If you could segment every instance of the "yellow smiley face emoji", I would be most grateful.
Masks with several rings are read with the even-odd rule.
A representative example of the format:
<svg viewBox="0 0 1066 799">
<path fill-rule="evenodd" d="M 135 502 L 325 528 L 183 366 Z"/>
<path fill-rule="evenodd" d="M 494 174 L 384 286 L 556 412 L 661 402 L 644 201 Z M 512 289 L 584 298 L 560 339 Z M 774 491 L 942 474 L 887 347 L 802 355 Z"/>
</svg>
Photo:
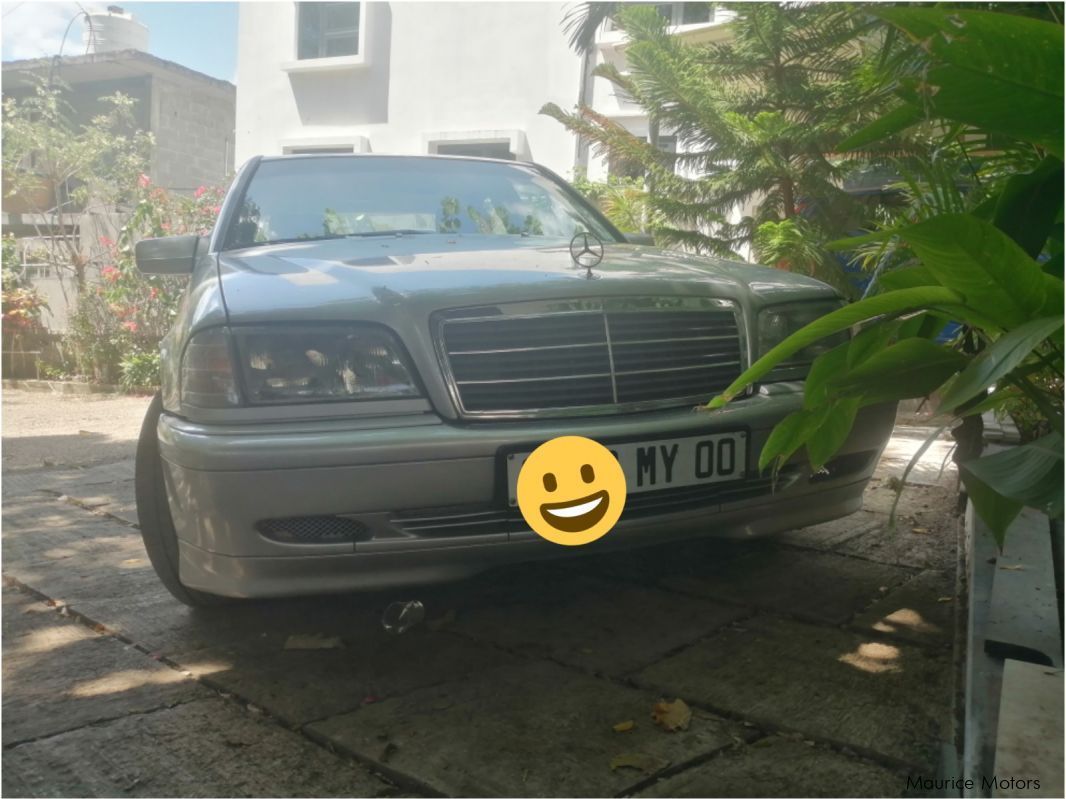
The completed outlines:
<svg viewBox="0 0 1066 799">
<path fill-rule="evenodd" d="M 517 503 L 526 522 L 538 535 L 554 543 L 567 546 L 583 545 L 599 539 L 612 529 L 621 515 L 626 499 L 626 485 L 623 470 L 613 454 L 602 445 L 590 439 L 577 436 L 562 436 L 544 443 L 531 453 L 521 468 L 517 483 Z"/>
</svg>

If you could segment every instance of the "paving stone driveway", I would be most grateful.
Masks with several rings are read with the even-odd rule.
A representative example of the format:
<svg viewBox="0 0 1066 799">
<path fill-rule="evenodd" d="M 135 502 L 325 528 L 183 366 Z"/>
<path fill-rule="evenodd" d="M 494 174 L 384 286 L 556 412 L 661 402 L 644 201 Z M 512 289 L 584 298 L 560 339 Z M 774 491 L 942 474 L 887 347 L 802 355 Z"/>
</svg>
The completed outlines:
<svg viewBox="0 0 1066 799">
<path fill-rule="evenodd" d="M 240 604 L 211 612 L 187 609 L 171 599 L 154 578 L 135 528 L 130 461 L 4 474 L 3 790 L 6 795 L 225 796 L 525 795 L 754 796 L 797 795 L 905 795 L 908 775 L 931 775 L 951 730 L 957 521 L 953 514 L 953 473 L 936 474 L 947 445 L 934 447 L 903 503 L 898 530 L 886 530 L 889 476 L 900 473 L 922 430 L 899 428 L 861 512 L 845 519 L 754 543 L 704 542 L 498 570 L 464 582 L 432 589 Z M 427 622 L 398 637 L 384 633 L 379 618 L 388 601 L 419 598 L 427 608 Z M 682 697 L 695 710 L 689 729 L 667 734 L 649 716 L 655 701 Z M 294 634 L 338 637 L 337 648 L 290 651 L 284 643 Z M 627 733 L 612 727 L 634 721 Z"/>
</svg>

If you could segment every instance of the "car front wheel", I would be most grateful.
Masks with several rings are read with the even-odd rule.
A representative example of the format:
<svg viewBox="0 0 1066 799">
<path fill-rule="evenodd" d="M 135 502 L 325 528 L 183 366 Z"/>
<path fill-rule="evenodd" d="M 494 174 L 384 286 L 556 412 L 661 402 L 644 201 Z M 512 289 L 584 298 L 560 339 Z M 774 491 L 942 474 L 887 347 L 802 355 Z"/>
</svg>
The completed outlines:
<svg viewBox="0 0 1066 799">
<path fill-rule="evenodd" d="M 195 607 L 212 606 L 227 603 L 226 598 L 188 588 L 181 583 L 178 568 L 179 558 L 177 538 L 169 508 L 157 435 L 157 424 L 162 411 L 161 395 L 157 393 L 149 407 L 141 429 L 136 455 L 135 472 L 135 495 L 140 531 L 151 563 L 160 580 L 172 595 L 184 604 Z"/>
</svg>

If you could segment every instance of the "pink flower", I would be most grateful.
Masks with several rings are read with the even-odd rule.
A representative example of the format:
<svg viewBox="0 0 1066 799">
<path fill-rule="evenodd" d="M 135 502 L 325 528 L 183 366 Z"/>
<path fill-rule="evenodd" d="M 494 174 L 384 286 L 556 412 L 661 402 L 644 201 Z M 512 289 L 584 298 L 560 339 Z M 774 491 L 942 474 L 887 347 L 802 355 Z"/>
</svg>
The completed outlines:
<svg viewBox="0 0 1066 799">
<path fill-rule="evenodd" d="M 142 173 L 138 176 L 138 185 L 142 188 L 147 188 L 150 184 L 150 178 L 146 174 Z"/>
<path fill-rule="evenodd" d="M 168 232 L 172 229 L 169 223 L 163 222 L 161 225 L 161 229 L 166 232 Z"/>
<path fill-rule="evenodd" d="M 149 293 L 149 299 L 154 300 L 159 296 L 159 292 L 157 288 L 151 287 Z"/>
<path fill-rule="evenodd" d="M 100 245 L 106 248 L 112 248 L 115 243 L 110 238 L 105 235 L 101 235 L 99 238 Z"/>
<path fill-rule="evenodd" d="M 123 327 L 130 332 L 137 332 L 138 328 L 138 324 L 133 321 L 128 321 L 123 323 Z"/>
<path fill-rule="evenodd" d="M 215 206 L 211 208 L 211 213 L 217 216 L 220 212 L 221 209 L 219 205 Z"/>
<path fill-rule="evenodd" d="M 101 271 L 101 276 L 110 282 L 115 282 L 120 278 L 121 274 L 117 268 L 109 265 L 104 267 Z"/>
<path fill-rule="evenodd" d="M 201 198 L 207 191 L 205 186 L 199 186 L 194 193 L 194 197 L 197 199 Z"/>
</svg>

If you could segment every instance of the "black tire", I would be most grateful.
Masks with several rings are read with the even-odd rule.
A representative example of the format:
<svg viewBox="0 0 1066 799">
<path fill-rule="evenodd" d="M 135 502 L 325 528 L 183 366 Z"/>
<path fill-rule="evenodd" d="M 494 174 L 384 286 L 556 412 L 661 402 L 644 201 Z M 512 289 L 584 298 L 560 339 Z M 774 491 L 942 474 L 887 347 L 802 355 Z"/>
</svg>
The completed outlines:
<svg viewBox="0 0 1066 799">
<path fill-rule="evenodd" d="M 162 411 L 161 395 L 157 393 L 151 402 L 142 425 L 136 453 L 135 472 L 135 494 L 139 526 L 149 559 L 158 577 L 170 593 L 181 602 L 192 607 L 215 606 L 229 602 L 226 598 L 188 588 L 180 582 L 178 566 L 179 559 L 177 538 L 168 503 L 157 436 L 157 424 Z"/>
</svg>

